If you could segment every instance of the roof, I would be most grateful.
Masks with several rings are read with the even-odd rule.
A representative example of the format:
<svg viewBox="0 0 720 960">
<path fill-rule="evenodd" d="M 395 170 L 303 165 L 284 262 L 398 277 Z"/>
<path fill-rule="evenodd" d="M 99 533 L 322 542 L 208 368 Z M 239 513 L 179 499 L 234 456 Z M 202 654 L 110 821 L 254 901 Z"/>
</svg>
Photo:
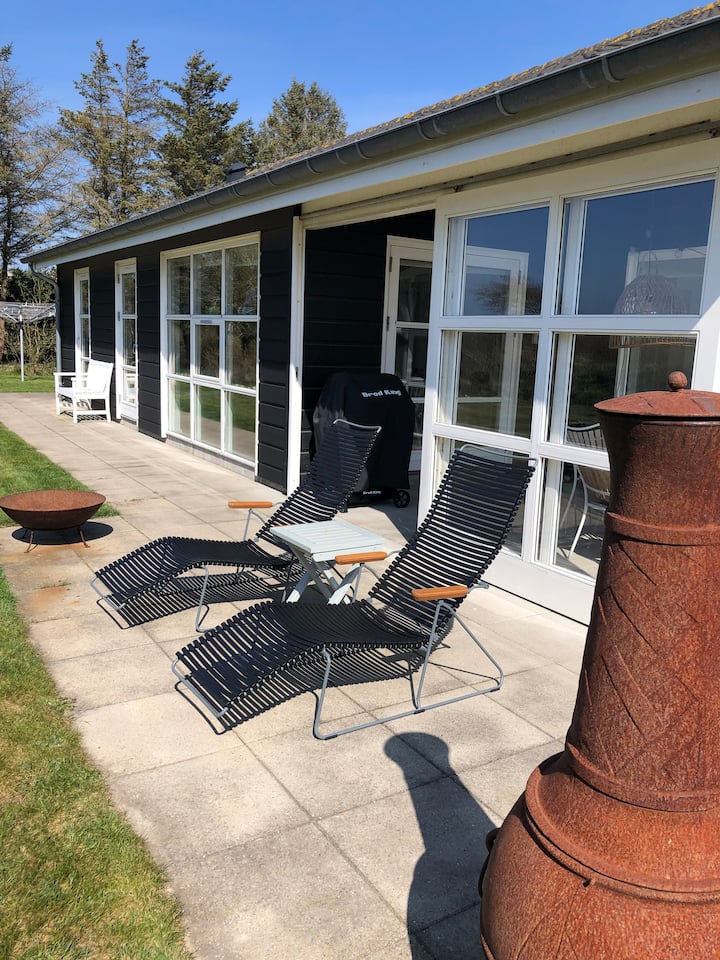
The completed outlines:
<svg viewBox="0 0 720 960">
<path fill-rule="evenodd" d="M 157 224 L 183 220 L 198 212 L 266 193 L 276 195 L 284 189 L 322 177 L 329 178 L 362 165 L 388 158 L 410 148 L 428 148 L 429 142 L 480 131 L 491 120 L 516 118 L 532 107 L 555 104 L 575 94 L 606 90 L 616 84 L 662 68 L 675 68 L 702 55 L 712 55 L 720 61 L 720 0 L 658 21 L 467 92 L 270 165 L 251 170 L 247 175 L 121 223 L 31 254 L 24 261 L 51 260 L 51 256 L 83 251 L 108 240 L 136 237 Z M 697 35 L 704 30 L 712 34 L 701 40 Z"/>
</svg>

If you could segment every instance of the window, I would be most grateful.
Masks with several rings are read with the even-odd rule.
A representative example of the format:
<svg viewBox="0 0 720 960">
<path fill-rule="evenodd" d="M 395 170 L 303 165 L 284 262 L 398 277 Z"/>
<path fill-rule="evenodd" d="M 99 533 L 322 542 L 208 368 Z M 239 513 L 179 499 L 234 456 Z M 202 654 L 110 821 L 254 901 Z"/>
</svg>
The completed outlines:
<svg viewBox="0 0 720 960">
<path fill-rule="evenodd" d="M 580 596 L 589 605 L 599 560 L 608 496 L 609 465 L 595 403 L 630 393 L 667 389 L 667 374 L 676 369 L 707 382 L 717 348 L 717 320 L 708 310 L 718 288 L 708 266 L 717 255 L 710 236 L 715 180 L 693 172 L 718 165 L 710 144 L 700 157 L 697 145 L 686 149 L 682 179 L 662 182 L 661 170 L 678 169 L 676 150 L 671 158 L 622 157 L 584 169 L 569 169 L 481 187 L 476 192 L 446 198 L 437 212 L 448 219 L 442 315 L 431 320 L 429 355 L 437 358 L 431 377 L 433 403 L 425 417 L 425 469 L 421 482 L 421 502 L 427 503 L 450 452 L 456 445 L 475 444 L 505 457 L 530 457 L 537 466 L 509 545 L 520 557 L 507 556 L 493 568 L 493 582 L 514 591 L 521 581 L 523 594 L 542 603 L 552 594 L 552 607 L 577 615 L 579 608 L 564 596 Z M 613 183 L 628 184 L 635 174 L 636 184 L 611 191 Z M 639 178 L 657 176 L 652 185 Z"/>
<path fill-rule="evenodd" d="M 78 355 L 76 359 L 76 370 L 85 371 L 91 358 L 91 326 L 89 270 L 85 268 L 75 271 L 75 320 L 76 342 L 78 346 Z"/>
<path fill-rule="evenodd" d="M 538 315 L 541 309 L 548 216 L 548 207 L 451 219 L 445 314 L 461 316 Z"/>
<path fill-rule="evenodd" d="M 558 306 L 559 314 L 592 315 L 679 315 L 700 313 L 705 257 L 708 240 L 714 183 L 707 180 L 595 198 L 575 198 L 565 202 L 563 246 Z"/>
<path fill-rule="evenodd" d="M 255 461 L 257 383 L 257 331 L 259 312 L 259 242 L 255 236 L 166 256 L 166 318 L 169 410 L 168 431 L 199 444 L 245 460 Z"/>
<path fill-rule="evenodd" d="M 691 383 L 695 356 L 695 336 L 654 335 L 555 334 L 548 440 L 566 446 L 565 460 L 547 459 L 544 463 L 543 511 L 537 556 L 541 562 L 585 575 L 596 576 L 603 535 L 603 518 L 609 495 L 609 466 L 595 403 L 607 398 L 637 392 L 666 390 L 668 371 L 682 370 Z"/>
<path fill-rule="evenodd" d="M 448 331 L 443 336 L 441 366 L 439 420 L 445 423 L 503 433 L 529 437 L 538 341 L 537 333 L 510 332 Z"/>
</svg>

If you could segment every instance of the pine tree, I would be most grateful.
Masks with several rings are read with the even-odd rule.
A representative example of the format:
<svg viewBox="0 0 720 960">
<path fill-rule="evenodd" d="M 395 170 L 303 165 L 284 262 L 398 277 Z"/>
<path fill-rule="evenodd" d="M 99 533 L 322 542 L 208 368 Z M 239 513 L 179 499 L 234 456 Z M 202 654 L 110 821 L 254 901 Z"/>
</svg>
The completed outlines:
<svg viewBox="0 0 720 960">
<path fill-rule="evenodd" d="M 156 156 L 157 110 L 159 82 L 149 79 L 147 67 L 148 59 L 138 41 L 134 40 L 129 44 L 124 65 L 110 63 L 102 42 L 98 40 L 91 58 L 91 70 L 74 84 L 85 103 L 83 110 L 73 111 L 64 109 L 60 111 L 60 124 L 69 148 L 79 156 L 87 175 L 80 185 L 84 203 L 85 224 L 93 229 L 101 229 L 152 209 L 166 196 L 163 180 Z"/>
<path fill-rule="evenodd" d="M 305 151 L 316 149 L 331 141 L 342 138 L 346 133 L 346 122 L 343 112 L 333 97 L 314 82 L 308 87 L 294 78 L 289 88 L 278 98 L 274 100 L 271 112 L 260 124 L 256 137 L 257 160 L 261 163 L 271 163 Z"/>
<path fill-rule="evenodd" d="M 186 197 L 210 188 L 223 182 L 228 168 L 235 162 L 253 163 L 252 124 L 247 120 L 231 126 L 237 110 L 238 101 L 222 101 L 218 99 L 230 83 L 231 77 L 220 73 L 213 64 L 206 61 L 201 50 L 188 57 L 181 83 L 166 82 L 165 85 L 178 99 L 164 98 L 159 106 L 169 128 L 160 143 L 160 151 L 163 163 L 173 183 L 173 191 L 177 197 Z"/>
</svg>

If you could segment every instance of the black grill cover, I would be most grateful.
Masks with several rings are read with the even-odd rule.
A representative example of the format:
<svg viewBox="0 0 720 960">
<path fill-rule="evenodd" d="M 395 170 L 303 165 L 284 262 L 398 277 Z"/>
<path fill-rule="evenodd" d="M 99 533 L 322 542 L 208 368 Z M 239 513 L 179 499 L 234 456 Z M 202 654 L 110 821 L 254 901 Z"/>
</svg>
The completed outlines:
<svg viewBox="0 0 720 960">
<path fill-rule="evenodd" d="M 324 386 L 313 416 L 314 438 L 317 447 L 327 426 L 339 417 L 365 425 L 380 425 L 382 429 L 368 459 L 365 471 L 354 492 L 376 488 L 408 489 L 409 485 L 408 471 L 412 447 L 415 416 L 414 404 L 401 380 L 392 374 L 338 371 L 330 375 Z"/>
</svg>

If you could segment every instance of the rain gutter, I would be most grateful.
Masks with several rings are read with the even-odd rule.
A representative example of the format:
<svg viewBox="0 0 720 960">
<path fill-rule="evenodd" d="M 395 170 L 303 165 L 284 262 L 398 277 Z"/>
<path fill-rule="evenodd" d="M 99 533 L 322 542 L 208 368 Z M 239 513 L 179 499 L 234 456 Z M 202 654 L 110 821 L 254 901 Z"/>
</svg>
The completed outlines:
<svg viewBox="0 0 720 960">
<path fill-rule="evenodd" d="M 400 152 L 478 133 L 500 122 L 522 121 L 526 114 L 593 91 L 601 93 L 627 81 L 642 81 L 658 71 L 718 54 L 720 50 L 720 16 L 711 18 L 581 62 L 520 84 L 509 86 L 455 107 L 446 108 L 385 130 L 380 129 L 359 138 L 245 177 L 159 210 L 32 254 L 23 261 L 49 261 L 50 256 L 85 250 L 108 240 L 136 237 L 152 226 L 182 221 L 214 208 L 226 207 L 236 200 L 242 201 L 346 173 L 385 160 Z"/>
</svg>

